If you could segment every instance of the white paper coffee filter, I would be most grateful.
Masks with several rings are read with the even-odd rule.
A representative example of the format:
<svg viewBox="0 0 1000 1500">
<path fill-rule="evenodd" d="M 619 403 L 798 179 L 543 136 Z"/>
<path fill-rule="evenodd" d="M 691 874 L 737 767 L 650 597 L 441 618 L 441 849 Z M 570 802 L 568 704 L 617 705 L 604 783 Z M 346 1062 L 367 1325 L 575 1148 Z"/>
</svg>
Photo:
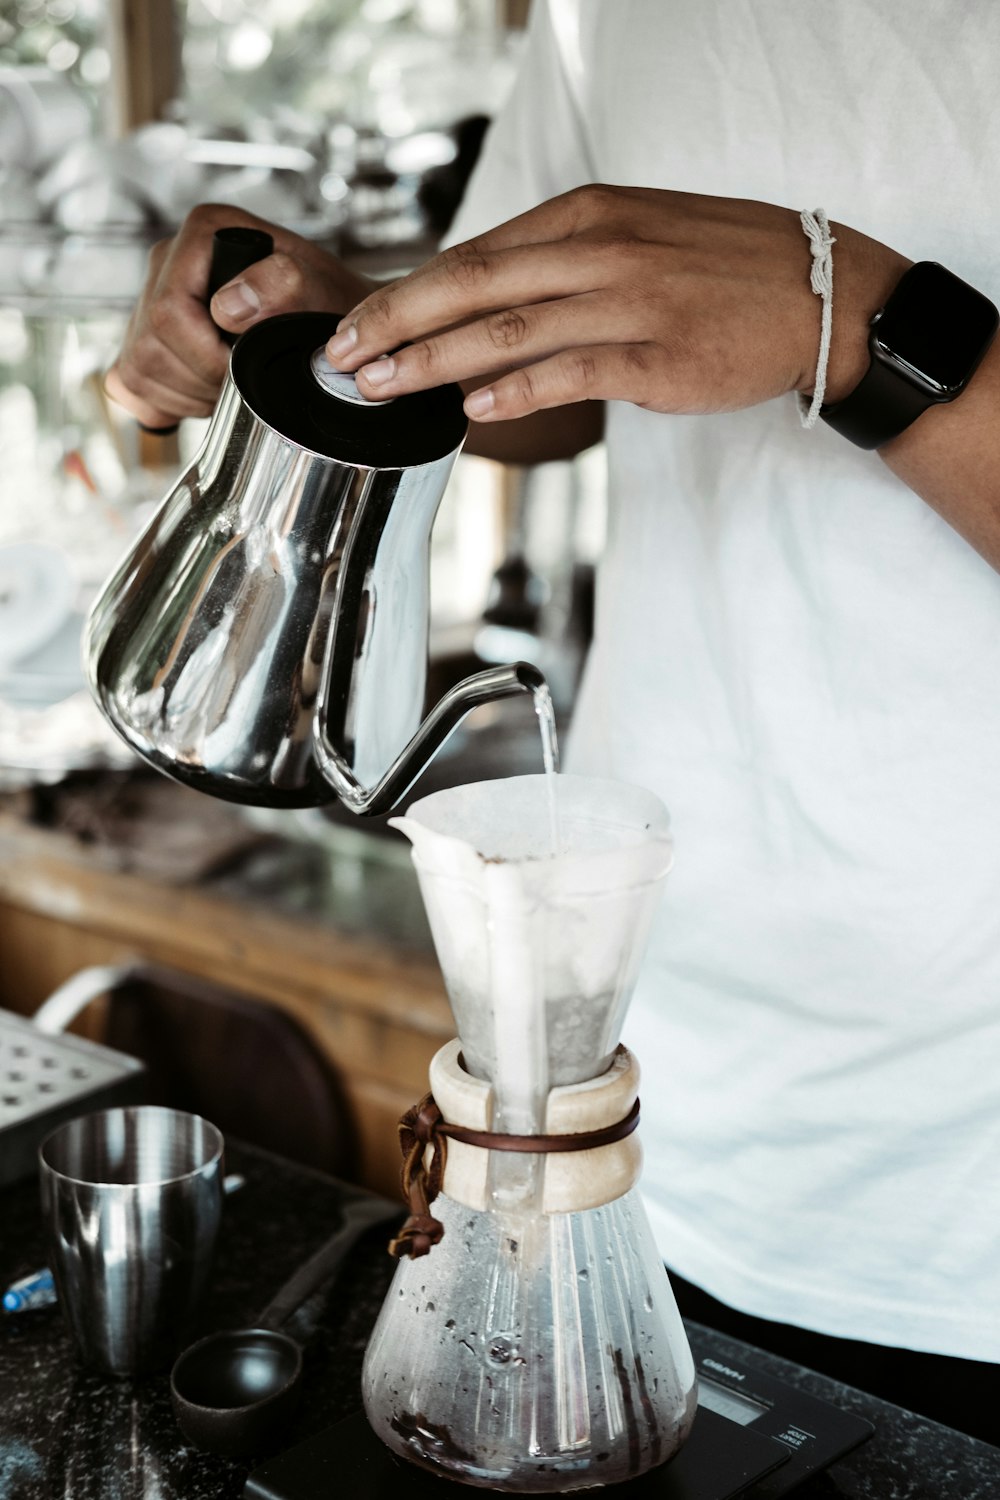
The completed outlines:
<svg viewBox="0 0 1000 1500">
<path fill-rule="evenodd" d="M 673 857 L 667 810 L 651 792 L 622 783 L 574 776 L 556 777 L 561 853 L 552 855 L 546 776 L 533 776 L 478 783 L 438 792 L 413 804 L 404 818 L 391 820 L 414 842 L 414 860 L 437 951 L 471 1071 L 494 1079 L 528 1063 L 538 1089 L 590 1078 L 609 1062 L 646 947 L 650 925 Z M 548 1076 L 543 1080 L 533 1064 L 542 1053 L 547 1060 Z"/>
<path fill-rule="evenodd" d="M 604 890 L 663 877 L 671 868 L 673 849 L 668 811 L 659 798 L 645 788 L 606 779 L 566 775 L 534 775 L 478 782 L 436 792 L 413 803 L 404 817 L 392 820 L 413 842 L 415 863 L 439 874 L 481 883 L 484 864 L 501 861 L 525 866 L 524 879 L 551 894 Z M 559 852 L 553 852 L 549 798 L 551 789 L 556 796 L 559 830 Z M 531 869 L 543 861 L 545 869 Z"/>
</svg>

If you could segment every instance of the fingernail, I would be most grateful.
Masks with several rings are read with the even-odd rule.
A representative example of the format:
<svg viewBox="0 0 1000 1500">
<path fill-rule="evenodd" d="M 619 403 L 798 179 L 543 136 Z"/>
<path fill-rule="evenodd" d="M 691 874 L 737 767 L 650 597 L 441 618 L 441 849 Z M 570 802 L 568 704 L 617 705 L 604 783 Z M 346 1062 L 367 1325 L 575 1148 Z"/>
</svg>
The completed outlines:
<svg viewBox="0 0 1000 1500">
<path fill-rule="evenodd" d="M 228 284 L 217 293 L 212 300 L 215 307 L 223 313 L 226 317 L 235 321 L 242 321 L 261 312 L 261 302 L 254 290 L 246 282 L 236 281 Z"/>
<path fill-rule="evenodd" d="M 467 415 L 474 418 L 484 416 L 492 410 L 495 404 L 495 397 L 492 388 L 487 387 L 475 391 L 466 397 L 464 404 L 464 409 Z"/>
<path fill-rule="evenodd" d="M 358 332 L 356 326 L 350 325 L 337 331 L 335 335 L 329 340 L 326 349 L 327 356 L 333 362 L 348 355 L 358 341 Z"/>
<path fill-rule="evenodd" d="M 386 384 L 393 379 L 396 373 L 396 365 L 394 359 L 385 357 L 362 367 L 358 373 L 364 375 L 366 380 L 370 385 L 378 387 Z"/>
</svg>

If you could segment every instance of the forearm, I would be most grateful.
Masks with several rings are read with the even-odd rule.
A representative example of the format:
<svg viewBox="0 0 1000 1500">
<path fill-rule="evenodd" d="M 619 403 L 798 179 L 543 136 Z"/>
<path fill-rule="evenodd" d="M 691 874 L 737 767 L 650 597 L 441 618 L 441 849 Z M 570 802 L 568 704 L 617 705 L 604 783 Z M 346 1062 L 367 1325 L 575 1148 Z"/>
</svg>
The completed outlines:
<svg viewBox="0 0 1000 1500">
<path fill-rule="evenodd" d="M 568 408 L 572 431 L 589 401 L 615 399 L 668 415 L 741 410 L 780 395 L 811 392 L 821 331 L 821 303 L 811 290 L 809 255 L 799 213 L 774 204 L 590 183 L 438 256 L 419 272 L 373 294 L 344 319 L 327 350 L 334 365 L 357 373 L 360 391 L 382 399 L 452 380 L 469 381 L 466 410 L 475 423 L 472 451 L 531 462 L 554 453 L 554 413 Z M 1000 341 L 954 404 L 929 409 L 882 451 L 882 460 L 999 570 L 1000 566 Z M 835 303 L 824 401 L 835 406 L 849 396 L 869 368 L 869 327 L 912 263 L 904 254 L 838 221 L 834 228 Z M 496 448 L 485 428 L 510 432 Z M 578 430 L 572 443 L 559 435 L 561 448 L 580 446 Z"/>
<path fill-rule="evenodd" d="M 898 437 L 879 451 L 888 467 L 969 542 L 993 568 L 1000 572 L 1000 341 L 998 337 L 963 394 L 952 403 L 929 409 Z"/>
</svg>

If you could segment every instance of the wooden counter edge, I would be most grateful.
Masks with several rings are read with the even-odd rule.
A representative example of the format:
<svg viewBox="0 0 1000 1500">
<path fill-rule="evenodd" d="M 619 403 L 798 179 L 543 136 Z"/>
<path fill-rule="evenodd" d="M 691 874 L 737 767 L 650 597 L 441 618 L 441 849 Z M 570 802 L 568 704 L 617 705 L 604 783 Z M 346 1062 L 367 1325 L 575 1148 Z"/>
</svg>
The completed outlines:
<svg viewBox="0 0 1000 1500">
<path fill-rule="evenodd" d="M 87 848 L 68 836 L 0 815 L 0 902 L 135 947 L 137 952 L 177 950 L 177 967 L 228 976 L 230 983 L 261 993 L 292 988 L 302 998 L 324 1003 L 335 986 L 338 1005 L 445 1040 L 455 1031 L 434 955 L 408 951 L 390 943 L 341 932 L 330 922 L 270 910 L 265 904 L 218 896 L 197 886 L 180 887 L 100 866 Z"/>
</svg>

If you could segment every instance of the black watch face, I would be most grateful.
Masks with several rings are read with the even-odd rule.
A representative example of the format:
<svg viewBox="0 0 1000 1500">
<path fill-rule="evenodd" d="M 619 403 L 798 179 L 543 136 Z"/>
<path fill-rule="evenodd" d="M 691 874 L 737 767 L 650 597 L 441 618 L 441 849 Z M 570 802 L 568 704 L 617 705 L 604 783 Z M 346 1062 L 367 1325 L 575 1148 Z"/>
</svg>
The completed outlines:
<svg viewBox="0 0 1000 1500">
<path fill-rule="evenodd" d="M 907 270 L 873 329 L 874 352 L 915 378 L 935 399 L 949 399 L 963 391 L 998 329 L 998 312 L 987 297 L 934 262 L 921 262 Z"/>
</svg>

